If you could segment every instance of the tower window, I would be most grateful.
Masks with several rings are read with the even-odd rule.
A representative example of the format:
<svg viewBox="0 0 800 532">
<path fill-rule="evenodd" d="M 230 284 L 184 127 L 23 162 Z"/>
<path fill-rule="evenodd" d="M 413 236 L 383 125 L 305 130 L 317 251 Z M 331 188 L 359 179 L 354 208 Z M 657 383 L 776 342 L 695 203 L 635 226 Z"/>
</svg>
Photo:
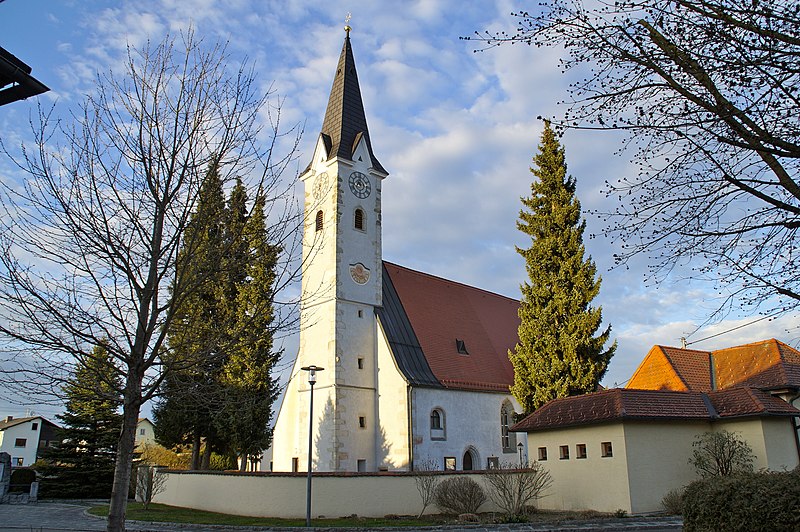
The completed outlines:
<svg viewBox="0 0 800 532">
<path fill-rule="evenodd" d="M 516 434 L 509 431 L 509 427 L 513 424 L 514 417 L 515 415 L 513 407 L 510 402 L 506 400 L 501 407 L 501 417 L 500 421 L 501 437 L 501 443 L 504 453 L 512 453 L 516 452 Z"/>
<path fill-rule="evenodd" d="M 366 420 L 365 416 L 359 416 L 359 427 L 362 428 L 366 428 Z"/>
<path fill-rule="evenodd" d="M 315 229 L 317 232 L 322 231 L 324 226 L 323 221 L 323 211 L 321 210 L 316 213 L 315 225 Z"/>
<path fill-rule="evenodd" d="M 357 365 L 358 369 L 364 369 L 364 358 L 358 358 L 357 361 Z"/>
<path fill-rule="evenodd" d="M 361 208 L 356 208 L 354 214 L 354 228 L 360 230 L 364 231 L 364 212 Z"/>
</svg>

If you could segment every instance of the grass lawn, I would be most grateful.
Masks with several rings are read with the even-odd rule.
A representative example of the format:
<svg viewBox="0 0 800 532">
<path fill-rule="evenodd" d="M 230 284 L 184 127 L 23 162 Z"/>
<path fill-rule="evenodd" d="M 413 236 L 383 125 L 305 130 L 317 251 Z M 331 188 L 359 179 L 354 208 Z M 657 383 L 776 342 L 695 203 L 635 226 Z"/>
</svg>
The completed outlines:
<svg viewBox="0 0 800 532">
<path fill-rule="evenodd" d="M 193 524 L 207 524 L 241 526 L 284 527 L 305 527 L 305 519 L 289 519 L 253 517 L 232 515 L 170 506 L 152 503 L 148 510 L 144 510 L 141 503 L 128 503 L 126 518 L 132 520 L 155 522 L 167 522 Z M 420 518 L 404 516 L 397 518 L 380 518 L 350 517 L 323 519 L 312 519 L 312 525 L 320 527 L 361 527 L 365 528 L 395 526 L 401 527 L 438 525 L 447 522 L 442 516 L 424 516 Z M 108 505 L 94 506 L 88 511 L 93 515 L 106 517 L 108 513 Z"/>
<path fill-rule="evenodd" d="M 144 510 L 141 503 L 130 502 L 127 508 L 127 519 L 140 521 L 241 526 L 270 527 L 305 527 L 305 519 L 288 519 L 239 516 L 170 506 L 152 503 L 148 510 Z M 311 524 L 317 527 L 343 528 L 408 527 L 434 526 L 446 524 L 453 524 L 457 522 L 454 517 L 434 514 L 426 515 L 419 519 L 414 516 L 405 516 L 378 518 L 371 518 L 354 516 L 335 518 L 313 519 Z M 562 523 L 566 521 L 594 521 L 611 517 L 612 515 L 591 511 L 579 512 L 539 511 L 529 516 L 529 523 Z M 108 505 L 94 506 L 88 512 L 94 515 L 106 517 L 108 513 Z M 482 514 L 481 521 L 488 523 L 502 522 L 498 515 L 490 514 Z"/>
</svg>

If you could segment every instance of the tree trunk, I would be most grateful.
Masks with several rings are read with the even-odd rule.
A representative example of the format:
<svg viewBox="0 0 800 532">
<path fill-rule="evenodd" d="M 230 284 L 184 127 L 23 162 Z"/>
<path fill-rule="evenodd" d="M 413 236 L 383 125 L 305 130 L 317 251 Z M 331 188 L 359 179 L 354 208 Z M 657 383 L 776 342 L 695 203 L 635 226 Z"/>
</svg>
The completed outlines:
<svg viewBox="0 0 800 532">
<path fill-rule="evenodd" d="M 247 470 L 248 453 L 242 453 L 241 458 L 241 462 L 239 467 L 239 471 L 242 472 L 248 471 Z"/>
<path fill-rule="evenodd" d="M 124 532 L 126 511 L 131 475 L 131 468 L 135 445 L 135 434 L 141 402 L 137 391 L 142 387 L 130 385 L 137 378 L 129 375 L 123 407 L 123 424 L 118 443 L 113 485 L 107 524 L 107 532 Z"/>
<path fill-rule="evenodd" d="M 202 461 L 201 468 L 203 470 L 210 470 L 211 446 L 209 441 L 207 437 L 203 451 Z"/>
<path fill-rule="evenodd" d="M 200 470 L 200 456 L 201 440 L 200 436 L 199 431 L 195 430 L 193 437 L 192 451 L 191 460 L 191 470 Z"/>
</svg>

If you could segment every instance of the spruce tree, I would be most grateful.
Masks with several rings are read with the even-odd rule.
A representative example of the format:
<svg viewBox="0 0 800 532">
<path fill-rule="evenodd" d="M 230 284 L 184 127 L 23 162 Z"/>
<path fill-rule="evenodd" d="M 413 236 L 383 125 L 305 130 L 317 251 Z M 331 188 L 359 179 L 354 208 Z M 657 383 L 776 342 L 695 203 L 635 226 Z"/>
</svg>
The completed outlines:
<svg viewBox="0 0 800 532">
<path fill-rule="evenodd" d="M 219 379 L 225 390 L 225 404 L 218 414 L 216 423 L 231 451 L 239 457 L 242 471 L 246 468 L 248 457 L 258 456 L 270 445 L 272 433 L 269 426 L 272 415 L 272 406 L 278 394 L 277 381 L 271 373 L 281 354 L 273 349 L 274 310 L 273 306 L 277 264 L 280 248 L 270 243 L 266 232 L 265 197 L 259 190 L 250 215 L 244 220 L 242 202 L 246 198 L 239 182 L 231 193 L 228 212 L 228 229 L 230 252 L 227 258 L 228 283 L 231 288 L 227 318 L 230 341 L 228 357 Z"/>
<path fill-rule="evenodd" d="M 153 410 L 157 441 L 168 447 L 183 443 L 192 443 L 192 469 L 206 469 L 210 458 L 211 443 L 218 440 L 213 421 L 222 399 L 217 380 L 224 356 L 220 349 L 224 339 L 224 299 L 225 277 L 223 263 L 225 255 L 225 202 L 222 182 L 216 164 L 211 164 L 202 183 L 196 209 L 191 216 L 178 257 L 175 282 L 194 286 L 189 299 L 171 301 L 178 309 L 167 333 L 170 350 L 169 360 L 172 370 L 161 386 L 160 400 Z M 186 293 L 185 289 L 173 292 Z M 205 452 L 201 458 L 201 446 Z"/>
<path fill-rule="evenodd" d="M 117 412 L 122 402 L 114 390 L 121 388 L 118 375 L 113 366 L 113 361 L 103 346 L 96 346 L 92 356 L 80 361 L 73 377 L 64 388 L 67 400 L 64 413 L 57 416 L 63 426 L 56 430 L 56 445 L 43 449 L 35 468 L 41 475 L 41 496 L 56 498 L 109 498 L 112 490 L 117 444 L 122 425 L 122 416 Z"/>
<path fill-rule="evenodd" d="M 602 323 L 601 307 L 592 307 L 591 302 L 598 294 L 601 281 L 591 258 L 585 258 L 583 239 L 585 224 L 582 220 L 580 203 L 575 195 L 576 183 L 572 176 L 568 176 L 564 150 L 547 122 L 531 172 L 536 177 L 531 186 L 531 196 L 523 198 L 517 228 L 532 239 L 528 249 L 516 248 L 525 261 L 528 279 L 521 287 L 519 343 L 508 353 L 516 374 L 511 391 L 527 413 L 553 399 L 595 391 L 616 348 L 616 342 L 607 349 L 603 349 L 612 331 L 610 326 L 595 336 Z"/>
</svg>

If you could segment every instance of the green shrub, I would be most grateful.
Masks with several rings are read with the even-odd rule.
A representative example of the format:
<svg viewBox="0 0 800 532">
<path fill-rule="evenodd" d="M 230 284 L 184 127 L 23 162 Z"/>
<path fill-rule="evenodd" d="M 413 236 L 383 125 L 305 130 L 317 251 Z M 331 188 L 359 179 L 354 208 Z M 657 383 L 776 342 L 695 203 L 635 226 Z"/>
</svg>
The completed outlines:
<svg viewBox="0 0 800 532">
<path fill-rule="evenodd" d="M 796 470 L 792 472 L 765 472 L 704 479 L 690 484 L 683 495 L 683 512 L 684 528 L 687 532 L 698 531 L 743 531 L 757 531 L 800 530 L 800 472 Z"/>
<path fill-rule="evenodd" d="M 685 488 L 677 488 L 671 490 L 664 495 L 661 502 L 662 506 L 668 515 L 682 515 L 683 496 Z"/>
<path fill-rule="evenodd" d="M 472 514 L 476 513 L 478 509 L 486 500 L 486 496 L 484 491 L 478 483 L 468 477 L 462 476 L 458 476 L 442 481 L 436 488 L 434 502 L 441 511 L 452 514 Z"/>
</svg>

